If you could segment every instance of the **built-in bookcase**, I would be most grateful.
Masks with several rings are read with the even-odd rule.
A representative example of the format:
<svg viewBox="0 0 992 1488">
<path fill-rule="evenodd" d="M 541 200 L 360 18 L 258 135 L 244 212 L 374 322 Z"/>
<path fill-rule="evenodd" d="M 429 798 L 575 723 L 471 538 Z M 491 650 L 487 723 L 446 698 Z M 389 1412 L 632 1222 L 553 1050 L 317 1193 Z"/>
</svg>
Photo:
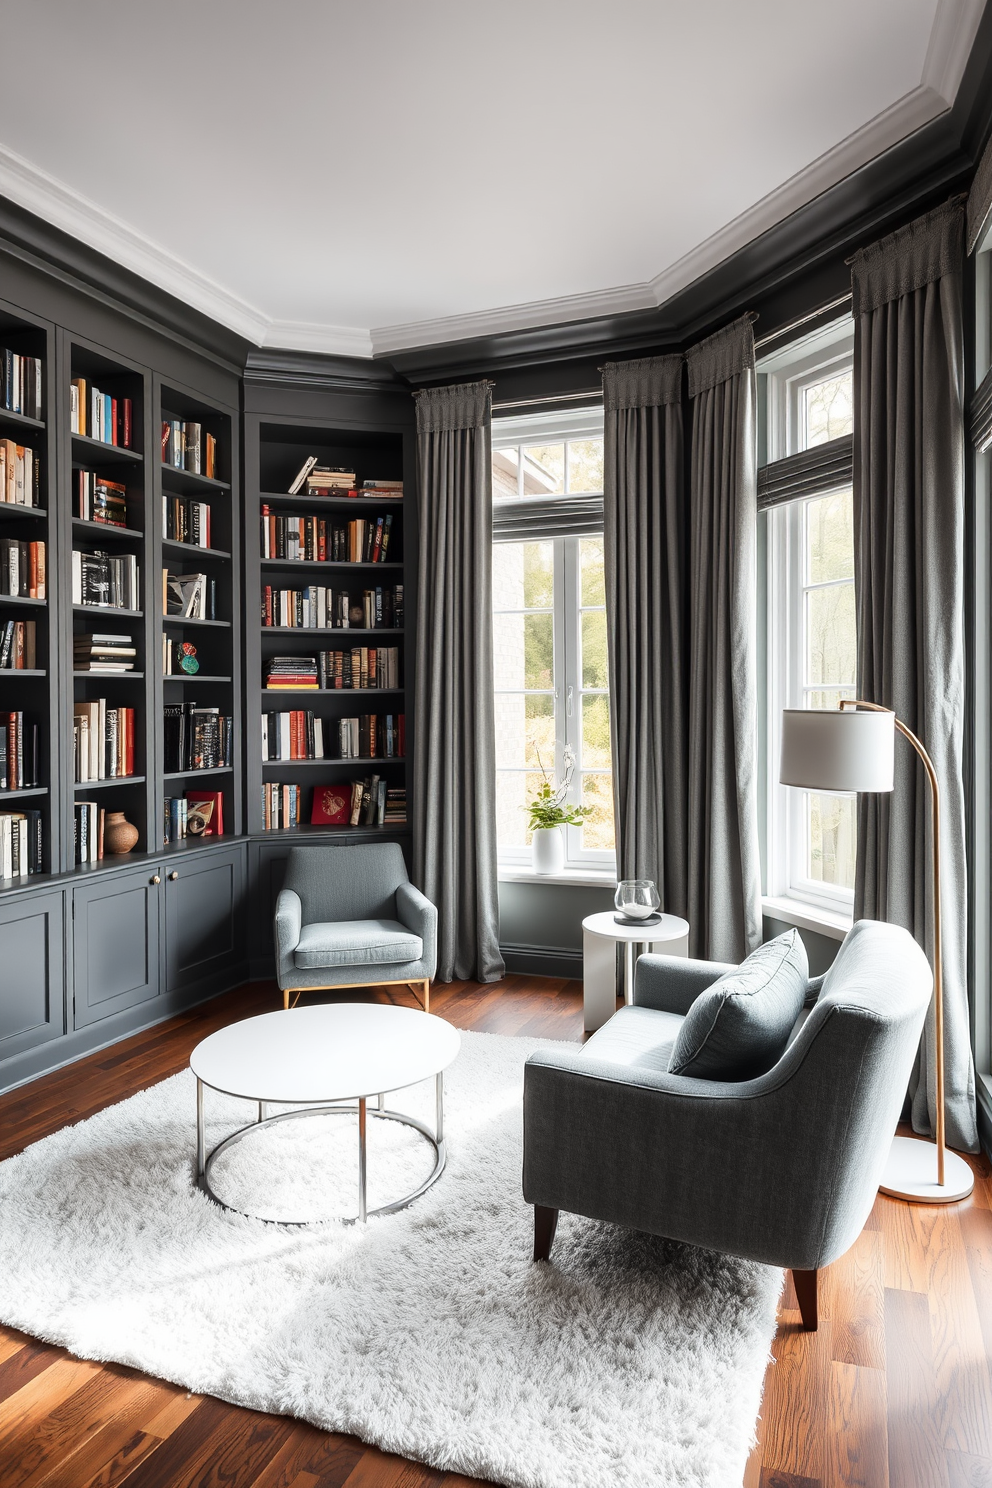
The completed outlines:
<svg viewBox="0 0 992 1488">
<path fill-rule="evenodd" d="M 58 533 L 53 519 L 56 459 L 55 427 L 51 415 L 54 402 L 55 332 L 53 325 L 29 317 L 0 300 L 0 347 L 18 356 L 35 358 L 41 361 L 42 400 L 38 418 L 0 405 L 0 438 L 16 449 L 29 449 L 38 466 L 37 505 L 0 500 L 0 542 L 45 543 L 45 598 L 0 593 L 0 646 L 9 626 L 33 625 L 33 666 L 0 669 L 0 714 L 22 714 L 25 729 L 38 731 L 37 779 L 22 788 L 0 790 L 0 813 L 41 812 L 42 836 L 40 871 L 48 872 L 58 864 L 60 847 L 58 770 L 58 720 L 59 716 L 57 595 Z M 21 878 L 3 880 L 4 884 L 26 882 Z M 29 632 L 19 631 L 22 640 Z"/>
<path fill-rule="evenodd" d="M 242 832 L 242 698 L 240 647 L 241 607 L 237 448 L 230 412 L 193 394 L 190 390 L 156 381 L 156 525 L 160 555 L 156 595 L 156 669 L 159 719 L 165 706 L 189 705 L 198 709 L 217 709 L 219 716 L 235 719 L 229 763 L 207 768 L 164 771 L 160 801 L 184 799 L 190 791 L 219 792 L 223 798 L 223 835 Z M 195 615 L 168 614 L 162 571 L 177 579 L 205 576 L 205 599 Z M 197 432 L 198 455 L 184 452 L 164 432 L 176 424 Z M 216 458 L 212 475 L 206 474 L 207 435 L 215 442 Z M 183 645 L 194 648 L 195 671 L 182 670 Z M 162 803 L 160 841 L 165 842 L 165 811 Z M 181 849 L 194 843 L 188 839 L 173 845 Z"/>
<path fill-rule="evenodd" d="M 404 756 L 386 754 L 384 724 L 378 725 L 379 743 L 375 755 L 340 758 L 262 760 L 262 714 L 310 711 L 322 724 L 325 753 L 337 755 L 340 719 L 370 716 L 393 719 L 393 750 L 400 716 L 410 725 L 407 706 L 408 660 L 406 641 L 412 598 L 407 567 L 407 517 L 413 498 L 410 470 L 410 436 L 399 428 L 378 430 L 310 420 L 270 422 L 249 417 L 246 432 L 246 661 L 248 830 L 253 833 L 266 831 L 263 785 L 274 782 L 299 788 L 301 827 L 270 829 L 273 837 L 296 830 L 348 835 L 383 831 L 406 834 L 408 820 L 375 827 L 310 827 L 315 789 L 378 776 L 389 789 L 407 789 L 408 742 Z M 390 517 L 390 537 L 385 561 L 302 560 L 283 556 L 263 556 L 262 511 L 273 517 L 316 517 L 341 528 L 358 519 L 372 523 Z M 315 658 L 322 652 L 396 648 L 398 665 L 397 686 L 277 690 L 266 687 L 268 663 L 275 657 Z M 310 586 L 332 589 L 335 621 L 340 614 L 337 595 L 347 593 L 348 627 L 266 623 L 265 589 L 303 591 Z M 339 495 L 289 494 L 289 487 L 308 456 L 316 456 L 320 467 L 354 472 L 356 490 L 367 480 L 405 480 L 404 497 Z M 388 603 L 382 625 L 367 625 L 364 595 L 383 588 L 392 603 L 397 584 L 403 590 L 403 625 L 389 624 Z"/>
</svg>

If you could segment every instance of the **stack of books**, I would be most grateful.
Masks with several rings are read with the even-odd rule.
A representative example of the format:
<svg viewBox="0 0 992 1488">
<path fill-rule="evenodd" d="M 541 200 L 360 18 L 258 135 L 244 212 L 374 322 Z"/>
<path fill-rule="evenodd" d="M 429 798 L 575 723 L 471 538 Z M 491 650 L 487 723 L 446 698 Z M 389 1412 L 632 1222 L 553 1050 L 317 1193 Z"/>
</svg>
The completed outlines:
<svg viewBox="0 0 992 1488">
<path fill-rule="evenodd" d="M 379 689 L 398 689 L 401 685 L 399 675 L 399 647 L 366 647 L 362 646 L 346 651 L 329 651 L 318 653 L 317 669 L 321 689 Z"/>
<path fill-rule="evenodd" d="M 135 666 L 136 650 L 131 635 L 95 633 L 81 633 L 74 636 L 74 670 L 78 672 L 89 672 L 121 674 L 133 671 Z"/>
<path fill-rule="evenodd" d="M 76 514 L 80 519 L 98 522 L 112 526 L 124 528 L 128 526 L 126 486 L 118 482 L 109 480 L 91 471 L 80 469 L 75 471 Z"/>
<path fill-rule="evenodd" d="M 287 561 L 376 563 L 387 561 L 392 524 L 392 513 L 373 520 L 357 519 L 346 524 L 333 524 L 325 518 L 306 515 L 274 515 L 264 503 L 261 509 L 261 558 Z"/>
<path fill-rule="evenodd" d="M 43 871 L 43 827 L 41 810 L 31 809 L 21 812 L 0 812 L 0 878 L 6 879 L 22 877 Z"/>
<path fill-rule="evenodd" d="M 0 713 L 0 790 L 16 790 L 33 788 L 39 784 L 39 725 L 25 719 L 23 711 Z"/>
<path fill-rule="evenodd" d="M 163 494 L 163 529 L 166 539 L 203 548 L 211 548 L 211 506 L 205 502 Z"/>
<path fill-rule="evenodd" d="M 267 661 L 265 669 L 265 686 L 267 690 L 316 690 L 318 686 L 318 672 L 317 659 L 313 657 L 276 656 Z"/>
<path fill-rule="evenodd" d="M 77 865 L 100 861 L 104 859 L 104 832 L 106 812 L 96 801 L 76 801 L 74 805 L 74 856 Z"/>
<path fill-rule="evenodd" d="M 0 542 L 0 594 L 16 597 L 24 597 L 43 600 L 47 598 L 46 546 L 44 541 L 22 541 L 3 538 Z"/>
<path fill-rule="evenodd" d="M 32 447 L 19 445 L 9 439 L 0 439 L 0 501 L 11 504 L 36 507 L 41 505 L 40 486 L 40 459 Z"/>
<path fill-rule="evenodd" d="M 70 433 L 91 438 L 110 445 L 131 448 L 133 435 L 132 400 L 126 397 L 120 399 L 110 394 L 102 393 L 99 389 L 82 378 L 72 379 L 70 390 Z"/>
<path fill-rule="evenodd" d="M 347 718 L 323 718 L 309 710 L 298 710 L 262 713 L 262 758 L 264 762 L 292 760 L 402 758 L 405 753 L 405 715 L 365 715 Z"/>
<path fill-rule="evenodd" d="M 170 420 L 161 422 L 161 452 L 163 464 L 216 480 L 217 450 L 217 441 L 214 435 L 203 431 L 201 423 L 193 421 Z"/>
<path fill-rule="evenodd" d="M 140 609 L 137 558 L 134 554 L 111 555 L 99 551 L 91 552 L 72 550 L 72 604 L 89 607 L 110 608 L 135 611 Z"/>
<path fill-rule="evenodd" d="M 403 480 L 368 479 L 363 481 L 360 492 L 354 493 L 366 497 L 375 497 L 395 499 L 401 499 L 403 495 Z"/>
<path fill-rule="evenodd" d="M 404 825 L 407 819 L 406 787 L 397 788 L 389 788 L 386 793 L 386 800 L 383 821 L 383 825 Z"/>
<path fill-rule="evenodd" d="M 262 593 L 261 620 L 264 627 L 327 629 L 390 629 L 403 627 L 403 585 L 399 584 L 390 588 L 380 587 L 363 591 L 360 600 L 352 600 L 350 593 L 314 585 L 299 589 L 282 589 L 265 585 Z"/>
<path fill-rule="evenodd" d="M 233 739 L 233 718 L 220 713 L 219 708 L 183 703 L 164 705 L 164 770 L 166 774 L 188 773 L 194 770 L 222 768 L 230 765 Z"/>
<path fill-rule="evenodd" d="M 184 797 L 164 799 L 163 845 L 167 846 L 191 837 L 223 836 L 223 792 L 207 792 L 191 790 Z"/>
<path fill-rule="evenodd" d="M 43 416 L 42 380 L 43 376 L 41 359 L 29 356 L 20 355 L 6 348 L 0 348 L 0 406 L 9 411 L 40 420 Z"/>
<path fill-rule="evenodd" d="M 73 709 L 73 741 L 76 783 L 83 783 L 94 780 L 124 778 L 134 775 L 135 709 L 128 707 L 112 707 L 103 698 L 93 701 L 75 703 Z"/>
<path fill-rule="evenodd" d="M 266 782 L 262 786 L 263 825 L 266 830 L 279 830 L 299 825 L 302 818 L 302 806 L 303 788 L 297 784 Z"/>
<path fill-rule="evenodd" d="M 216 581 L 206 574 L 171 574 L 168 569 L 163 569 L 163 615 L 199 619 L 214 619 L 216 603 Z"/>
<path fill-rule="evenodd" d="M 0 670 L 33 670 L 37 668 L 36 621 L 18 621 L 10 620 L 0 626 Z"/>
<path fill-rule="evenodd" d="M 313 495 L 349 494 L 355 483 L 355 473 L 342 467 L 319 467 L 317 456 L 309 456 L 288 488 L 288 494 L 295 495 L 306 489 L 306 494 Z"/>
</svg>

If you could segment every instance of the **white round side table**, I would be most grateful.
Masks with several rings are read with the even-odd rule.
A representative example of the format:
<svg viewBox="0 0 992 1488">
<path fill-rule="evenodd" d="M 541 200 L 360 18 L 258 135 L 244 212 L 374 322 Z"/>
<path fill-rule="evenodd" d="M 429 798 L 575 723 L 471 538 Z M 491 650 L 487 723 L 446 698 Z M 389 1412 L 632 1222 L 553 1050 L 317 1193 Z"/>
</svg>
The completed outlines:
<svg viewBox="0 0 992 1488">
<path fill-rule="evenodd" d="M 599 1028 L 615 1013 L 617 996 L 616 944 L 624 944 L 623 996 L 628 1005 L 632 999 L 635 962 L 638 956 L 650 951 L 684 956 L 688 954 L 689 923 L 676 915 L 664 914 L 652 925 L 626 925 L 618 923 L 612 910 L 589 915 L 583 920 L 584 1028 L 591 1032 Z"/>
</svg>

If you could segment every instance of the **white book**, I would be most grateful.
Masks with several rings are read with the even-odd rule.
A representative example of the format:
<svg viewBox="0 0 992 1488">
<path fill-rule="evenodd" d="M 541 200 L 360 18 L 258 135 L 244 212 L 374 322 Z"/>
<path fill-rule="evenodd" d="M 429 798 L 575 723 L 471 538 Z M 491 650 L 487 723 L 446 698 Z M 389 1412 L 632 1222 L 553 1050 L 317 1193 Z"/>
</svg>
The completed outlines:
<svg viewBox="0 0 992 1488">
<path fill-rule="evenodd" d="M 269 760 L 269 739 L 268 714 L 263 714 L 261 720 L 261 732 L 262 758 L 263 762 Z"/>
<path fill-rule="evenodd" d="M 278 759 L 291 760 L 290 726 L 291 720 L 288 712 L 284 712 L 277 715 L 278 723 Z"/>
<path fill-rule="evenodd" d="M 315 718 L 313 727 L 314 737 L 314 758 L 321 759 L 325 757 L 323 738 L 323 733 L 322 720 L 319 718 Z"/>
</svg>

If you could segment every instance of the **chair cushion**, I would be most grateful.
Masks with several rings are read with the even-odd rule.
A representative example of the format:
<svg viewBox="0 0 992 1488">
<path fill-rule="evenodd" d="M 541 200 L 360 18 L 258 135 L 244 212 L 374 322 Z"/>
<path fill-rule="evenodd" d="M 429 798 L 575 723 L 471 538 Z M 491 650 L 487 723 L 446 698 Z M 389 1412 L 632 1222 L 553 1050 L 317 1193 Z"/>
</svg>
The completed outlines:
<svg viewBox="0 0 992 1488">
<path fill-rule="evenodd" d="M 737 968 L 721 977 L 694 1000 L 677 1035 L 669 1066 L 670 1072 L 705 1079 L 742 1080 L 753 1078 L 769 1070 L 782 1055 L 807 993 L 808 965 L 805 947 L 796 928 L 759 947 Z"/>
<path fill-rule="evenodd" d="M 625 1006 L 617 1011 L 582 1047 L 582 1052 L 594 1058 L 623 1066 L 668 1071 L 671 1052 L 684 1020 L 681 1015 L 638 1006 Z"/>
<path fill-rule="evenodd" d="M 317 922 L 303 926 L 295 953 L 295 965 L 301 969 L 317 969 L 327 967 L 385 963 L 402 963 L 421 960 L 423 952 L 423 940 L 399 922 L 387 918 L 330 922 Z"/>
</svg>

